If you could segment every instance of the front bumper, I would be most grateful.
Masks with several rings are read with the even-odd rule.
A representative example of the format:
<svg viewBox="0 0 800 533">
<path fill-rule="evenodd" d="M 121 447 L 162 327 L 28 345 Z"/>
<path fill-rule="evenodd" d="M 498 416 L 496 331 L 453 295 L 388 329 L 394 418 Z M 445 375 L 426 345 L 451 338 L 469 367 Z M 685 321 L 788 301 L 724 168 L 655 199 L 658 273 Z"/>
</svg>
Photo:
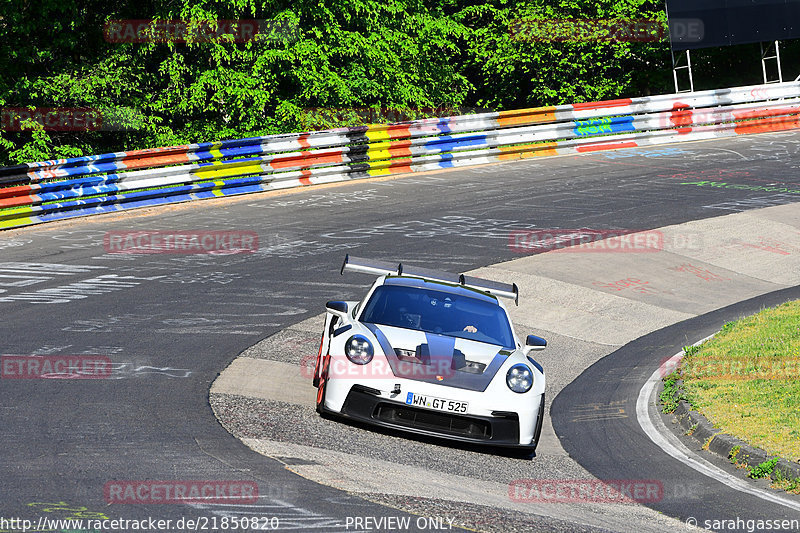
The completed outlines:
<svg viewBox="0 0 800 533">
<path fill-rule="evenodd" d="M 382 427 L 468 443 L 502 447 L 524 448 L 533 451 L 536 447 L 541 427 L 544 409 L 542 404 L 539 410 L 534 438 L 529 444 L 520 444 L 520 425 L 517 413 L 505 412 L 492 416 L 481 416 L 470 414 L 457 414 L 420 408 L 386 400 L 366 387 L 356 385 L 351 388 L 339 414 L 347 418 Z"/>
</svg>

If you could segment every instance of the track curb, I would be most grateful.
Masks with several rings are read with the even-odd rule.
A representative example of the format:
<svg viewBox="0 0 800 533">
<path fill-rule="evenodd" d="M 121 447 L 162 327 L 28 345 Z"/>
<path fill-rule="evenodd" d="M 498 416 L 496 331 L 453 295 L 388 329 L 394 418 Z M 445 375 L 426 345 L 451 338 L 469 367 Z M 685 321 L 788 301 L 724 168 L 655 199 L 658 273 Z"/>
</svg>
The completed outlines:
<svg viewBox="0 0 800 533">
<path fill-rule="evenodd" d="M 778 459 L 773 472 L 779 472 L 784 478 L 791 479 L 800 478 L 800 465 L 796 465 L 784 458 L 770 454 L 764 450 L 751 446 L 744 441 L 717 428 L 703 415 L 697 411 L 693 410 L 690 404 L 684 400 L 679 400 L 677 408 L 672 414 L 686 431 L 685 435 L 690 436 L 702 445 L 704 449 L 736 464 L 745 467 L 752 467 L 774 458 Z M 662 384 L 659 390 L 664 390 Z"/>
</svg>

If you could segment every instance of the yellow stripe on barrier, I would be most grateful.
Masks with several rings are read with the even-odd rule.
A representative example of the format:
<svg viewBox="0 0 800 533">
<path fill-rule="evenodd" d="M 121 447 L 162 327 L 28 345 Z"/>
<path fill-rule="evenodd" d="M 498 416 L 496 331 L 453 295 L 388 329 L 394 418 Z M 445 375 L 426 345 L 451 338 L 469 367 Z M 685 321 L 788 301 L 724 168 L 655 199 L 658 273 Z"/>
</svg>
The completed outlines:
<svg viewBox="0 0 800 533">
<path fill-rule="evenodd" d="M 390 127 L 386 124 L 371 124 L 367 126 L 367 130 L 365 134 L 371 143 L 376 142 L 386 141 L 391 139 L 389 132 Z"/>
<path fill-rule="evenodd" d="M 230 177 L 240 175 L 259 174 L 263 173 L 260 161 L 249 161 L 245 163 L 235 164 L 216 164 L 193 171 L 193 175 L 201 179 L 208 179 Z"/>
<path fill-rule="evenodd" d="M 34 224 L 34 222 L 31 217 L 26 217 L 21 217 L 7 218 L 0 219 L 0 228 L 4 228 L 4 229 L 27 225 Z"/>
<path fill-rule="evenodd" d="M 28 215 L 34 211 L 34 206 L 30 205 L 26 205 L 5 209 L 0 212 L 0 219 L 15 218 Z"/>
<path fill-rule="evenodd" d="M 216 159 L 221 159 L 223 158 L 223 154 L 221 152 L 220 148 L 222 144 L 221 141 L 215 141 L 213 147 L 208 150 L 211 155 Z"/>
<path fill-rule="evenodd" d="M 372 148 L 367 149 L 367 157 L 371 160 L 381 160 L 390 159 L 392 156 L 388 149 Z"/>
<path fill-rule="evenodd" d="M 215 186 L 211 191 L 215 196 L 220 197 L 224 196 L 224 194 L 221 190 L 224 184 L 224 180 L 216 180 L 212 182 L 216 185 Z"/>
</svg>

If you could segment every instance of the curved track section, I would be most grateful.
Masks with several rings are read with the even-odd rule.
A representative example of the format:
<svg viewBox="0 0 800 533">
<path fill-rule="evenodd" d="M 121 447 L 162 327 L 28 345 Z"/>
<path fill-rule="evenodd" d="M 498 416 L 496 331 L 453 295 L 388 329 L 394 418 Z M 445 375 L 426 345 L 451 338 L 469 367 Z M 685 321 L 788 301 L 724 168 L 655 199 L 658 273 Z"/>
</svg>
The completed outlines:
<svg viewBox="0 0 800 533">
<path fill-rule="evenodd" d="M 553 425 L 560 441 L 569 454 L 597 478 L 605 479 L 655 479 L 672 488 L 672 497 L 648 504 L 667 515 L 700 525 L 719 523 L 726 520 L 740 521 L 739 527 L 725 527 L 726 530 L 747 530 L 749 521 L 800 520 L 800 497 L 768 489 L 767 482 L 744 482 L 745 488 L 765 490 L 770 497 L 761 497 L 753 489 L 746 492 L 735 488 L 742 483 L 725 483 L 725 477 L 736 481 L 745 477 L 730 464 L 711 453 L 702 451 L 695 441 L 683 436 L 684 453 L 722 473 L 716 479 L 702 474 L 690 466 L 671 457 L 662 458 L 664 451 L 653 442 L 643 430 L 635 415 L 639 393 L 654 370 L 686 345 L 717 332 L 722 324 L 793 299 L 800 299 L 800 285 L 744 301 L 659 330 L 635 340 L 594 364 L 561 391 L 552 404 Z M 587 419 L 580 416 L 588 405 L 616 405 L 625 416 Z M 660 415 L 652 397 L 649 417 L 664 420 L 658 425 L 664 428 L 675 424 L 671 416 Z"/>
<path fill-rule="evenodd" d="M 113 380 L 0 380 L 0 442 L 5 450 L 0 475 L 4 516 L 61 517 L 78 508 L 116 518 L 221 516 L 232 513 L 280 516 L 281 529 L 345 530 L 347 516 L 405 516 L 405 513 L 306 480 L 291 472 L 314 462 L 313 456 L 268 460 L 248 449 L 218 425 L 207 402 L 208 386 L 234 356 L 264 338 L 318 313 L 327 298 L 357 298 L 366 283 L 340 278 L 336 269 L 344 253 L 402 259 L 460 271 L 521 257 L 510 244 L 514 232 L 552 228 L 645 229 L 798 201 L 797 184 L 788 178 L 800 160 L 797 133 L 785 133 L 675 146 L 522 162 L 391 180 L 374 180 L 276 195 L 269 194 L 7 232 L 1 234 L 0 291 L 2 354 L 23 355 L 101 355 L 111 360 Z M 261 496 L 258 502 L 234 509 L 218 505 L 108 505 L 102 489 L 112 480 L 188 480 L 209 479 L 256 480 Z M 260 247 L 255 253 L 238 255 L 108 254 L 102 244 L 107 231 L 140 230 L 245 230 L 258 232 Z M 537 476 L 543 478 L 586 475 L 585 471 L 554 446 L 520 468 L 521 458 L 495 458 L 478 452 L 412 441 L 436 477 L 451 470 L 472 479 L 508 483 L 511 477 Z M 565 335 L 554 337 L 545 366 L 550 375 L 551 398 L 584 368 L 631 339 L 616 335 L 612 327 L 590 341 Z M 309 427 L 300 411 L 287 420 L 265 411 L 252 427 L 273 436 L 303 434 Z M 349 438 L 348 426 L 330 426 L 321 434 L 305 434 L 306 443 L 325 454 L 326 439 Z M 627 510 L 589 510 L 624 523 Z M 543 510 L 542 529 L 561 524 L 555 512 Z M 502 530 L 509 517 L 499 516 L 477 528 Z M 434 503 L 418 512 L 447 515 L 447 505 Z M 378 447 L 374 452 L 392 463 L 390 449 Z M 465 470 L 464 464 L 482 464 L 481 470 Z"/>
</svg>

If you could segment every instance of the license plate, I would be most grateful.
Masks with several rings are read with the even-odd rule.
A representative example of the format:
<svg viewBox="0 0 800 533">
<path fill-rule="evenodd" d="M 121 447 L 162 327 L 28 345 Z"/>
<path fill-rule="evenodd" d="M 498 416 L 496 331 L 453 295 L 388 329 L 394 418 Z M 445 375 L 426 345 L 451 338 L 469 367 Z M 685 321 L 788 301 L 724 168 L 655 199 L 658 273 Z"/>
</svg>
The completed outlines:
<svg viewBox="0 0 800 533">
<path fill-rule="evenodd" d="M 468 408 L 468 402 L 458 401 L 445 399 L 424 395 L 416 394 L 409 391 L 405 403 L 412 406 L 416 406 L 450 412 L 462 413 L 466 413 Z"/>
</svg>

